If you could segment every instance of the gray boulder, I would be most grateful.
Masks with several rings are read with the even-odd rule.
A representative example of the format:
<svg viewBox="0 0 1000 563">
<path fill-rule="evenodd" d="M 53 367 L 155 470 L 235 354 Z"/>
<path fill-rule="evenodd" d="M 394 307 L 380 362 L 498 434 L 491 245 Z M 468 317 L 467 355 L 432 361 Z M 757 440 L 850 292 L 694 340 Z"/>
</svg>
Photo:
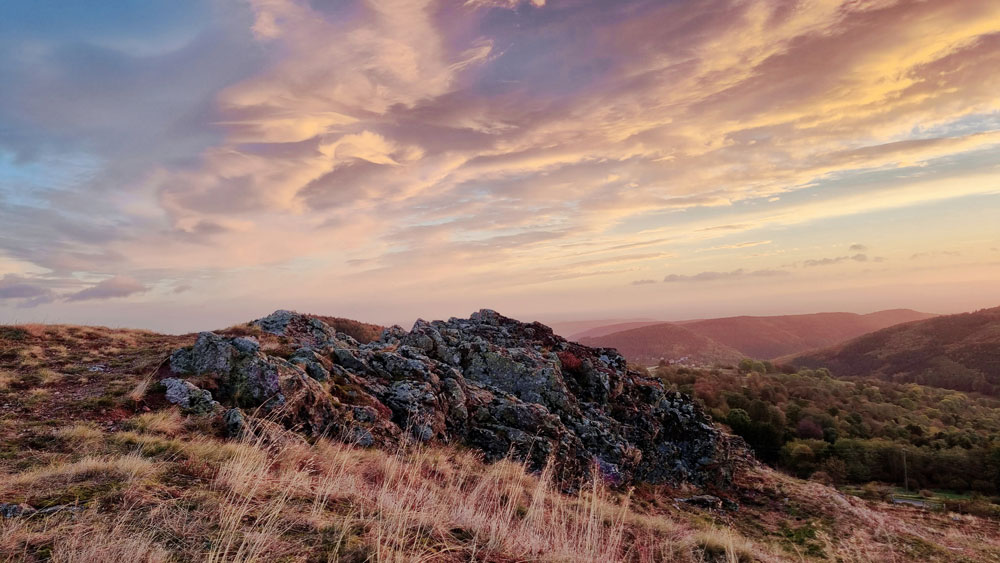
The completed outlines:
<svg viewBox="0 0 1000 563">
<path fill-rule="evenodd" d="M 178 405 L 186 412 L 199 415 L 210 414 L 220 407 L 219 403 L 213 399 L 211 392 L 199 388 L 190 382 L 177 378 L 166 378 L 159 381 L 166 389 L 166 398 L 170 403 Z"/>
</svg>

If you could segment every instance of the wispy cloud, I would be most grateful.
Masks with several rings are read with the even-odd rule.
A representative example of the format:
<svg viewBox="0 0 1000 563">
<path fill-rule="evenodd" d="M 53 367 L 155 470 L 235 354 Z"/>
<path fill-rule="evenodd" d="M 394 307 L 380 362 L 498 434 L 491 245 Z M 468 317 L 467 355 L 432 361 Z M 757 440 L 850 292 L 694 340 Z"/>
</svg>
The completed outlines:
<svg viewBox="0 0 1000 563">
<path fill-rule="evenodd" d="M 959 251 L 945 250 L 943 251 L 928 251 L 915 253 L 910 256 L 910 260 L 917 260 L 929 258 L 950 257 L 961 257 L 962 253 Z"/>
<path fill-rule="evenodd" d="M 69 301 L 77 301 L 100 300 L 126 297 L 140 293 L 147 292 L 149 288 L 136 279 L 125 276 L 116 276 L 100 282 L 92 286 L 71 294 L 65 298 Z"/>
<path fill-rule="evenodd" d="M 681 282 L 708 282 L 741 279 L 742 278 L 756 278 L 779 277 L 792 275 L 788 271 L 767 269 L 763 270 L 747 271 L 743 269 L 739 269 L 726 272 L 707 271 L 691 275 L 685 275 L 671 274 L 665 277 L 663 281 L 668 283 Z"/>
<path fill-rule="evenodd" d="M 749 241 L 731 244 L 713 246 L 708 248 L 698 249 L 699 252 L 720 250 L 748 248 L 758 246 L 771 244 L 774 241 L 768 240 L 763 240 L 761 241 Z"/>
<path fill-rule="evenodd" d="M 860 253 L 848 256 L 840 256 L 832 258 L 812 259 L 806 260 L 802 263 L 806 267 L 825 266 L 842 263 L 846 261 L 867 262 L 870 258 L 865 254 Z"/>
</svg>

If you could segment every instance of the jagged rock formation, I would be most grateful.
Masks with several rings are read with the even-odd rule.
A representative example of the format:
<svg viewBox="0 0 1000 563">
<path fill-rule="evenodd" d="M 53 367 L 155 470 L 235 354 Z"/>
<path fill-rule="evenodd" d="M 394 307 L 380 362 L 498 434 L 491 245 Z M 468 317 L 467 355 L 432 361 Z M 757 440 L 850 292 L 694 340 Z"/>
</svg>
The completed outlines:
<svg viewBox="0 0 1000 563">
<path fill-rule="evenodd" d="M 596 466 L 604 479 L 619 483 L 654 482 L 724 483 L 732 474 L 734 445 L 714 427 L 688 397 L 664 389 L 660 383 L 627 368 L 625 360 L 613 350 L 591 348 L 566 341 L 544 325 L 522 323 L 485 309 L 468 318 L 429 322 L 418 320 L 410 332 L 398 327 L 387 328 L 380 339 L 364 345 L 314 318 L 283 310 L 251 323 L 265 333 L 278 336 L 290 351 L 285 358 L 265 353 L 253 337 L 225 338 L 212 333 L 201 333 L 193 346 L 173 352 L 168 375 L 195 380 L 222 403 L 244 409 L 248 416 L 272 420 L 309 436 L 327 435 L 366 446 L 395 444 L 402 440 L 464 444 L 482 450 L 489 461 L 510 455 L 538 469 L 554 459 L 560 476 L 567 482 L 589 477 Z M 228 433 L 238 432 L 245 424 L 243 412 L 231 409 L 223 416 Z"/>
</svg>

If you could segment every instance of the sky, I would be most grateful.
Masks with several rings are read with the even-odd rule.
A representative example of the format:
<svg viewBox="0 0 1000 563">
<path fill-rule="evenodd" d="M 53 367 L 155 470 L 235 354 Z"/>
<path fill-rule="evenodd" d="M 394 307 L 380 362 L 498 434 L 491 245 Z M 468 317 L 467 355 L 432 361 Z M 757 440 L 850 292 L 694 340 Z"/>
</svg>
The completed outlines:
<svg viewBox="0 0 1000 563">
<path fill-rule="evenodd" d="M 416 318 L 448 318 L 488 307 L 526 321 L 638 317 L 665 319 L 909 308 L 944 314 L 1000 305 L 1000 4 L 994 0 L 525 0 L 105 0 L 99 3 L 50 0 L 6 0 L 0 4 L 0 322 L 66 322 L 183 332 L 227 326 L 285 308 L 406 326 Z"/>
</svg>

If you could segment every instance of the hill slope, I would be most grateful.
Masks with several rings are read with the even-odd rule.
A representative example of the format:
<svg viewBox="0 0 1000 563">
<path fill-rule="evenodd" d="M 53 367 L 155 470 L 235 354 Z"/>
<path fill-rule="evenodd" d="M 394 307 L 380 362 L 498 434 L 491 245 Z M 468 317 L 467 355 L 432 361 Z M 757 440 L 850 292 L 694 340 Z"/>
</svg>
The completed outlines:
<svg viewBox="0 0 1000 563">
<path fill-rule="evenodd" d="M 664 323 L 666 321 L 659 321 L 648 320 L 642 321 L 624 322 L 599 326 L 580 332 L 571 335 L 566 338 L 578 341 L 584 338 L 592 338 L 604 336 L 615 333 Z"/>
<path fill-rule="evenodd" d="M 615 319 L 596 319 L 573 321 L 541 321 L 552 329 L 554 333 L 570 340 L 576 340 L 583 333 L 588 333 L 593 330 L 601 331 L 602 327 L 624 325 L 635 323 L 641 324 L 646 323 L 656 324 L 663 321 L 647 318 L 619 318 Z"/>
<path fill-rule="evenodd" d="M 804 367 L 827 367 L 837 376 L 851 377 L 866 376 L 900 382 L 914 382 L 932 386 L 967 391 L 976 391 L 995 395 L 1000 393 L 1000 307 L 970 313 L 943 316 L 886 328 L 828 349 L 782 358 L 782 362 Z"/>
<path fill-rule="evenodd" d="M 744 356 L 741 352 L 712 340 L 685 327 L 670 322 L 626 330 L 602 336 L 580 338 L 583 345 L 614 348 L 631 362 L 646 364 L 656 364 L 662 359 L 669 361 L 683 360 L 695 364 L 736 363 Z"/>
<path fill-rule="evenodd" d="M 935 315 L 909 310 L 889 310 L 863 315 L 852 313 L 822 313 L 799 315 L 754 317 L 746 316 L 700 320 L 679 323 L 687 329 L 741 352 L 746 356 L 757 359 L 768 359 L 830 346 L 896 324 L 930 318 Z"/>
</svg>

